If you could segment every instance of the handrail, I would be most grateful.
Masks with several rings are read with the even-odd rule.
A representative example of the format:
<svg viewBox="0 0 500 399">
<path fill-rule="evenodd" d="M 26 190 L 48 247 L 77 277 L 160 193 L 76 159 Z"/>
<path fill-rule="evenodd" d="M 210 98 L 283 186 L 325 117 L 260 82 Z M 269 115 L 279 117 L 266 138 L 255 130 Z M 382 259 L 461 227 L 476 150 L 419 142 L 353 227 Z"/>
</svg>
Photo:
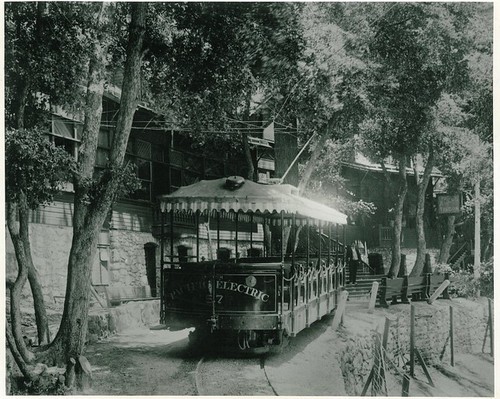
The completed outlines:
<svg viewBox="0 0 500 399">
<path fill-rule="evenodd" d="M 359 261 L 363 264 L 363 267 L 367 266 L 369 270 L 371 270 L 373 273 L 374 275 L 376 270 L 374 269 L 376 268 L 374 268 L 369 265 L 370 264 L 362 260 Z"/>
<path fill-rule="evenodd" d="M 446 263 L 452 264 L 454 263 L 459 259 L 463 252 L 465 252 L 467 246 L 467 242 L 464 242 L 459 248 L 459 249 L 455 251 L 455 253 L 448 258 L 448 262 Z"/>
</svg>

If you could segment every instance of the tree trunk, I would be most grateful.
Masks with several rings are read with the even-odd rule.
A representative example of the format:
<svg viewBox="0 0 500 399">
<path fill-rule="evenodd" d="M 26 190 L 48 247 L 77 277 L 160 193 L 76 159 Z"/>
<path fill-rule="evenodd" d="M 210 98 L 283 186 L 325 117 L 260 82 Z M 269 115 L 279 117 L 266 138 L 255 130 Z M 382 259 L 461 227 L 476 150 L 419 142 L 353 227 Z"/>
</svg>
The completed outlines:
<svg viewBox="0 0 500 399">
<path fill-rule="evenodd" d="M 106 3 L 101 3 L 95 14 L 96 24 L 94 35 L 93 53 L 89 62 L 89 69 L 84 114 L 84 122 L 77 169 L 74 180 L 75 193 L 74 197 L 73 238 L 68 263 L 68 273 L 63 314 L 58 333 L 50 347 L 53 352 L 56 363 L 60 365 L 67 364 L 71 358 L 75 358 L 82 353 L 87 330 L 88 311 L 90 295 L 91 269 L 95 254 L 100 226 L 96 228 L 88 222 L 88 214 L 95 211 L 95 199 L 90 194 L 92 183 L 92 179 L 102 112 L 102 99 L 104 88 L 104 72 L 107 47 L 101 43 L 98 37 L 104 21 Z"/>
<path fill-rule="evenodd" d="M 16 343 L 12 333 L 12 327 L 7 324 L 6 327 L 6 333 L 7 343 L 11 353 L 22 374 L 30 381 L 34 381 L 36 377 L 35 376 L 30 367 L 24 359 L 19 350 Z M 10 378 L 10 376 L 8 375 L 5 377 Z M 9 392 L 6 393 L 9 394 Z"/>
<path fill-rule="evenodd" d="M 96 185 L 98 189 L 89 205 L 87 196 L 89 192 L 88 180 L 92 175 L 95 158 L 95 152 L 102 110 L 103 76 L 106 47 L 96 43 L 96 55 L 89 66 L 89 77 L 86 104 L 84 130 L 82 136 L 82 155 L 78 165 L 80 174 L 75 183 L 74 231 L 68 266 L 68 276 L 64 311 L 59 332 L 53 344 L 64 357 L 64 361 L 70 365 L 70 359 L 76 359 L 82 354 L 86 338 L 91 280 L 91 269 L 97 248 L 98 236 L 120 183 L 119 175 L 122 165 L 135 111 L 137 107 L 140 82 L 140 73 L 147 4 L 139 2 L 131 4 L 132 14 L 120 105 L 115 133 L 110 155 L 110 168 Z"/>
<path fill-rule="evenodd" d="M 299 192 L 302 196 L 310 181 L 311 176 L 314 170 L 317 165 L 317 162 L 324 148 L 326 142 L 331 135 L 331 130 L 333 126 L 333 120 L 331 119 L 328 123 L 325 131 L 320 135 L 318 140 L 304 171 L 300 179 L 298 187 Z"/>
<path fill-rule="evenodd" d="M 49 343 L 51 338 L 49 329 L 48 320 L 42 287 L 40 283 L 40 277 L 38 272 L 31 261 L 31 265 L 28 268 L 28 278 L 30 285 L 34 303 L 35 319 L 36 319 L 38 343 L 40 345 L 44 345 Z"/>
<path fill-rule="evenodd" d="M 255 167 L 254 165 L 250 147 L 248 141 L 248 133 L 240 133 L 246 163 L 247 167 L 247 174 L 246 179 L 253 181 L 257 181 L 255 174 Z"/>
<path fill-rule="evenodd" d="M 50 340 L 50 335 L 46 310 L 39 275 L 32 262 L 28 225 L 29 221 L 26 215 L 24 221 L 26 225 L 20 227 L 21 236 L 20 239 L 24 241 L 24 246 L 25 252 L 23 257 L 26 261 L 25 267 L 28 273 L 28 278 L 33 298 L 38 340 L 39 345 L 47 344 Z M 24 129 L 25 125 L 25 111 L 30 89 L 30 78 L 18 76 L 18 97 L 15 112 L 15 122 L 17 129 Z M 37 4 L 36 36 L 41 39 L 42 35 L 41 31 L 43 15 L 45 8 L 45 4 L 41 2 Z M 26 213 L 29 211 L 26 209 Z"/>
<path fill-rule="evenodd" d="M 25 114 L 26 102 L 28 97 L 29 89 L 29 84 L 27 80 L 23 78 L 19 77 L 18 82 L 18 99 L 15 116 L 15 121 L 17 129 L 24 129 L 25 125 L 24 121 L 25 119 Z"/>
<path fill-rule="evenodd" d="M 282 178 L 284 174 L 288 169 L 297 155 L 298 147 L 296 135 L 288 134 L 276 134 L 275 137 L 274 149 L 275 159 L 275 176 Z M 286 175 L 283 183 L 297 186 L 299 182 L 298 175 L 298 162 L 295 162 Z"/>
<path fill-rule="evenodd" d="M 23 257 L 26 261 L 26 267 L 31 290 L 33 297 L 38 340 L 39 345 L 47 344 L 50 340 L 47 315 L 39 276 L 37 271 L 34 266 L 31 255 L 30 242 L 28 231 L 28 225 L 29 221 L 26 215 L 25 223 L 27 225 L 21 228 L 21 232 L 27 232 L 20 237 L 24 242 L 24 248 L 25 252 Z M 18 129 L 23 129 L 25 125 L 24 121 L 25 117 L 25 110 L 29 89 L 29 84 L 27 80 L 20 78 L 19 89 L 19 97 L 16 112 L 16 124 Z"/>
<path fill-rule="evenodd" d="M 26 243 L 24 237 L 26 233 L 23 230 L 27 228 L 27 224 L 28 210 L 23 192 L 22 192 L 20 198 L 20 204 L 7 203 L 7 224 L 14 248 L 18 265 L 18 275 L 15 282 L 10 288 L 10 314 L 13 339 L 17 350 L 24 361 L 30 364 L 34 359 L 34 355 L 29 351 L 23 338 L 21 323 L 22 316 L 21 315 L 20 303 L 22 291 L 28 276 L 27 259 L 26 254 L 30 247 L 26 248 Z M 16 224 L 16 212 L 19 217 L 19 228 Z"/>
<path fill-rule="evenodd" d="M 387 277 L 394 278 L 398 275 L 400 265 L 401 253 L 402 222 L 404 203 L 407 191 L 406 168 L 406 161 L 405 156 L 401 156 L 399 160 L 399 188 L 397 198 L 395 202 L 393 235 L 391 249 L 392 249 L 391 264 Z"/>
<path fill-rule="evenodd" d="M 417 254 L 415 264 L 409 276 L 420 276 L 423 270 L 426 251 L 426 242 L 424 226 L 425 197 L 432 170 L 434 165 L 434 154 L 431 148 L 422 178 L 419 180 L 416 163 L 414 168 L 415 178 L 417 182 L 417 199 L 416 220 L 417 242 Z"/>
<path fill-rule="evenodd" d="M 453 240 L 455 232 L 455 223 L 456 215 L 447 215 L 447 228 L 446 232 L 445 237 L 441 246 L 439 255 L 438 262 L 445 265 L 448 261 L 450 254 L 451 247 L 453 243 Z"/>
<path fill-rule="evenodd" d="M 474 269 L 473 267 L 474 280 L 478 281 L 480 277 L 481 247 L 481 221 L 480 198 L 480 177 L 478 176 L 476 181 L 474 185 L 475 196 L 474 201 Z M 479 297 L 480 293 L 479 288 L 475 296 Z"/>
</svg>

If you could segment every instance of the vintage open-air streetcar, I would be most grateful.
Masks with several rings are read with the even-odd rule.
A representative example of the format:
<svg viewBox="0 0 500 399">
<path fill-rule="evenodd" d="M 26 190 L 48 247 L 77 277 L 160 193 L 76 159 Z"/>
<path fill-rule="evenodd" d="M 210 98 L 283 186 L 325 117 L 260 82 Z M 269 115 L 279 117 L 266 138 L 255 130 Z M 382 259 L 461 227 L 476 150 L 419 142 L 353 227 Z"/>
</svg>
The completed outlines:
<svg viewBox="0 0 500 399">
<path fill-rule="evenodd" d="M 256 351 L 282 344 L 287 336 L 293 336 L 336 308 L 340 291 L 345 283 L 345 248 L 340 239 L 345 236 L 346 215 L 324 205 L 299 196 L 296 188 L 290 185 L 267 185 L 246 181 L 239 176 L 214 180 L 205 180 L 180 188 L 174 193 L 159 197 L 161 216 L 161 277 L 160 288 L 161 296 L 160 319 L 162 324 L 174 328 L 195 327 L 193 340 L 209 335 L 217 344 L 234 345 L 243 351 Z M 182 222 L 195 227 L 190 235 L 175 231 Z"/>
</svg>

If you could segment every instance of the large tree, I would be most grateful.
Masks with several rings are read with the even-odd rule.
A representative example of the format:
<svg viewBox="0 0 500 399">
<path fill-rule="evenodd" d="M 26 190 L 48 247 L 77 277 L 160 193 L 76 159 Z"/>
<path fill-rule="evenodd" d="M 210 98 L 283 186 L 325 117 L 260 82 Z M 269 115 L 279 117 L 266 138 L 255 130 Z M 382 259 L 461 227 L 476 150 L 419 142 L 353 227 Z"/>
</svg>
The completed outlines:
<svg viewBox="0 0 500 399">
<path fill-rule="evenodd" d="M 296 115 L 300 125 L 300 139 L 304 144 L 315 133 L 309 154 L 304 163 L 298 188 L 303 193 L 310 183 L 314 172 L 325 156 L 336 156 L 332 154 L 327 155 L 329 139 L 342 142 L 352 137 L 356 130 L 357 124 L 361 122 L 367 104 L 365 72 L 371 68 L 371 61 L 365 56 L 366 41 L 370 35 L 370 23 L 373 16 L 365 14 L 367 10 L 364 4 L 324 3 L 312 3 L 305 5 L 301 13 L 301 24 L 305 42 L 305 46 L 299 68 L 300 75 L 294 83 L 293 91 L 287 95 L 281 108 L 285 112 Z"/>
<path fill-rule="evenodd" d="M 131 5 L 112 5 L 107 3 L 51 5 L 53 13 L 39 10 L 35 18 L 24 21 L 31 10 L 18 9 L 15 4 L 10 4 L 12 29 L 7 36 L 7 47 L 13 65 L 18 64 L 10 71 L 12 85 L 9 90 L 12 106 L 13 121 L 26 120 L 24 109 L 39 92 L 51 94 L 51 86 L 42 85 L 42 77 L 47 76 L 49 83 L 58 81 L 64 91 L 85 82 L 83 106 L 84 120 L 82 138 L 78 159 L 73 175 L 74 197 L 73 240 L 68 263 L 67 285 L 63 315 L 58 333 L 51 343 L 35 354 L 28 351 L 20 333 L 18 320 L 12 319 L 12 328 L 7 335 L 10 348 L 26 377 L 33 378 L 30 364 L 37 360 L 51 358 L 58 363 L 67 364 L 67 385 L 73 384 L 75 372 L 74 363 L 82 355 L 86 337 L 90 291 L 91 271 L 99 233 L 123 178 L 123 160 L 133 118 L 139 98 L 139 87 L 147 7 L 147 3 L 135 3 Z M 102 108 L 102 98 L 106 81 L 106 69 L 116 42 L 114 35 L 118 24 L 112 11 L 116 7 L 130 8 L 131 18 L 128 31 L 128 43 L 123 52 L 124 70 L 120 108 L 108 166 L 101 175 L 94 177 L 94 168 Z M 15 247 L 19 266 L 19 273 L 15 285 L 26 277 L 25 258 L 29 250 L 29 237 L 25 213 L 19 213 L 22 230 L 19 242 L 23 244 Z M 66 80 L 65 70 L 50 70 L 51 58 L 61 51 L 70 59 L 82 62 L 86 67 Z M 46 25 L 49 46 L 46 53 L 39 54 L 36 50 L 40 33 L 36 29 L 44 15 L 49 15 L 52 21 Z M 53 51 L 51 38 L 58 32 L 64 38 L 66 47 Z M 32 44 L 21 50 L 19 41 L 31 28 L 35 33 L 25 41 L 31 40 Z M 30 82 L 26 91 L 15 90 L 19 81 Z M 22 56 L 31 61 L 31 65 L 19 63 Z M 26 209 L 24 196 L 20 196 L 18 202 Z M 29 66 L 40 74 L 29 74 Z M 73 104 L 78 103 L 76 95 Z M 59 99 L 55 95 L 51 100 Z M 13 240 L 18 241 L 15 234 Z"/>
<path fill-rule="evenodd" d="M 419 241 L 417 260 L 415 270 L 419 270 L 423 262 L 425 247 L 425 238 L 423 234 L 423 214 L 424 198 L 434 160 L 433 137 L 435 131 L 434 108 L 442 93 L 448 89 L 454 90 L 460 87 L 464 76 L 467 76 L 467 64 L 463 62 L 465 50 L 460 33 L 466 23 L 468 16 L 467 6 L 451 4 L 396 3 L 389 8 L 384 17 L 375 24 L 376 33 L 370 44 L 370 55 L 379 66 L 372 71 L 379 79 L 380 84 L 373 85 L 371 92 L 372 106 L 363 126 L 365 143 L 374 158 L 383 162 L 389 156 L 396 160 L 399 172 L 399 187 L 391 191 L 398 193 L 394 197 L 394 224 L 391 266 L 388 274 L 395 277 L 399 270 L 402 214 L 407 188 L 407 169 L 410 165 L 409 160 L 419 154 L 423 156 L 426 166 L 422 176 L 418 180 L 417 208 Z M 415 170 L 418 176 L 423 172 Z"/>
<path fill-rule="evenodd" d="M 5 15 L 6 44 L 5 48 L 6 112 L 6 124 L 9 129 L 43 129 L 48 125 L 44 115 L 48 96 L 57 102 L 65 102 L 70 93 L 76 94 L 80 91 L 78 86 L 83 68 L 82 56 L 85 52 L 80 41 L 75 40 L 80 26 L 76 22 L 72 25 L 68 23 L 71 15 L 66 21 L 50 12 L 48 4 L 42 3 L 10 3 L 6 6 Z M 39 344 L 46 344 L 50 339 L 46 312 L 42 289 L 38 272 L 33 263 L 29 248 L 28 236 L 17 234 L 18 227 L 10 223 L 8 225 L 16 250 L 21 274 L 26 270 L 33 297 Z M 14 186 L 8 184 L 13 181 L 7 178 L 7 195 L 8 221 L 22 220 L 21 224 L 28 223 L 28 211 L 39 203 L 46 202 L 45 194 L 53 192 L 54 186 L 48 186 L 46 191 L 32 185 L 40 179 L 24 179 L 22 185 Z M 19 132 L 12 133 L 10 143 L 21 143 Z M 21 247 L 15 243 L 22 235 L 24 243 Z M 28 166 L 33 163 L 27 161 L 24 167 L 29 174 Z M 20 232 L 27 231 L 27 226 L 20 226 Z M 73 51 L 59 51 L 67 47 Z M 47 174 L 46 178 L 50 179 L 54 177 Z M 10 148 L 15 151 L 19 146 Z M 38 96 L 42 92 L 46 96 Z M 11 178 L 18 179 L 11 174 Z M 51 73 L 46 73 L 49 68 Z M 30 132 L 25 133 L 30 137 Z"/>
</svg>

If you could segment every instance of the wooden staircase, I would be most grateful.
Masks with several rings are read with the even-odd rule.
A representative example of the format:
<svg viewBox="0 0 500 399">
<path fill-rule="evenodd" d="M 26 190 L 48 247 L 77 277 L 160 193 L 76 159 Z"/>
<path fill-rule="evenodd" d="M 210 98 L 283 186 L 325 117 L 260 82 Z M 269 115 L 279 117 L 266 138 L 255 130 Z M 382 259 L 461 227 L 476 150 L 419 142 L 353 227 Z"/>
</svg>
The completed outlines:
<svg viewBox="0 0 500 399">
<path fill-rule="evenodd" d="M 357 284 L 353 285 L 346 283 L 345 288 L 349 293 L 349 301 L 364 302 L 368 302 L 370 297 L 371 290 L 373 282 L 376 281 L 380 284 L 381 280 L 386 275 L 382 274 L 371 274 L 370 269 L 367 267 L 359 266 L 357 273 Z M 349 280 L 349 271 L 347 267 L 346 280 L 347 283 Z"/>
<path fill-rule="evenodd" d="M 463 269 L 465 268 L 465 264 L 464 262 L 468 252 L 467 244 L 465 242 L 454 254 L 449 257 L 448 262 L 451 266 L 452 269 Z"/>
</svg>

